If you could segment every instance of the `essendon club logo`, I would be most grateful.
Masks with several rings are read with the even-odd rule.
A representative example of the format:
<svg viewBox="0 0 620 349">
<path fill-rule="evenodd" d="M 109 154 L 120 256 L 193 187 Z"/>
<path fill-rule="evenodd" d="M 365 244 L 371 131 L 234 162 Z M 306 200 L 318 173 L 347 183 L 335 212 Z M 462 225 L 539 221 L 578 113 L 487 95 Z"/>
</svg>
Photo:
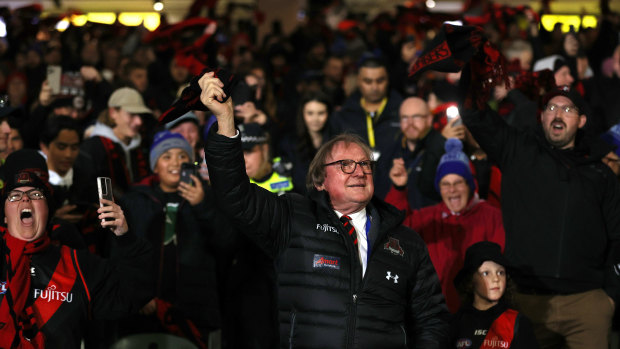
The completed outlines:
<svg viewBox="0 0 620 349">
<path fill-rule="evenodd" d="M 15 175 L 15 183 L 22 184 L 27 184 L 31 183 L 36 179 L 31 176 L 38 177 L 44 181 L 48 181 L 49 175 L 46 170 L 45 172 L 40 169 L 36 168 L 26 168 L 28 169 L 23 169 Z"/>
<path fill-rule="evenodd" d="M 16 183 L 23 184 L 31 183 L 32 182 L 31 178 L 30 173 L 26 172 L 21 172 L 16 175 Z"/>
<path fill-rule="evenodd" d="M 340 258 L 336 257 L 328 256 L 317 254 L 314 255 L 313 264 L 313 268 L 327 268 L 339 270 L 340 268 Z"/>
<path fill-rule="evenodd" d="M 399 240 L 394 238 L 390 237 L 388 242 L 384 244 L 384 250 L 386 250 L 395 255 L 400 255 L 402 258 L 404 255 L 404 251 L 400 245 Z"/>
</svg>

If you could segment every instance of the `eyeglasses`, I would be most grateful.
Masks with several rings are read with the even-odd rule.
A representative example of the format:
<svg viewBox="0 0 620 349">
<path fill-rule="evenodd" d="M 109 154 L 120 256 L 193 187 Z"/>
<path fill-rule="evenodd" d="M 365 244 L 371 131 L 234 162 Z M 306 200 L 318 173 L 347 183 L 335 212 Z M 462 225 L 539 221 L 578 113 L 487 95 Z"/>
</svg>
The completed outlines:
<svg viewBox="0 0 620 349">
<path fill-rule="evenodd" d="M 22 200 L 23 195 L 26 194 L 30 200 L 38 200 L 45 199 L 45 196 L 41 190 L 37 188 L 35 188 L 24 192 L 25 191 L 14 190 L 10 192 L 7 198 L 9 202 L 14 202 Z"/>
<path fill-rule="evenodd" d="M 572 105 L 563 106 L 559 106 L 555 104 L 547 104 L 545 108 L 546 113 L 547 112 L 554 112 L 557 110 L 559 110 L 564 113 L 568 115 L 574 116 L 578 116 L 579 114 L 579 110 L 576 106 Z"/>
<path fill-rule="evenodd" d="M 425 118 L 429 115 L 418 114 L 415 114 L 411 115 L 401 115 L 400 118 L 400 122 L 404 123 L 407 122 L 412 122 L 415 120 L 420 120 Z"/>
<path fill-rule="evenodd" d="M 364 174 L 372 174 L 374 167 L 374 161 L 366 160 L 361 161 L 357 162 L 353 160 L 347 159 L 343 160 L 339 160 L 329 163 L 322 165 L 327 166 L 338 164 L 340 164 L 341 169 L 345 174 L 349 174 L 353 173 L 356 169 L 359 164 Z"/>
</svg>

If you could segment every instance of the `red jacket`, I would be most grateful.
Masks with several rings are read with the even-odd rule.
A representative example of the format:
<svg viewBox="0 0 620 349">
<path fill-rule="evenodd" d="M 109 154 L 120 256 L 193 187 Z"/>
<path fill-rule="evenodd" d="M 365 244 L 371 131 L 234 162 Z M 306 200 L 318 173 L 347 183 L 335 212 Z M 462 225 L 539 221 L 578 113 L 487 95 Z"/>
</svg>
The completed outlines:
<svg viewBox="0 0 620 349">
<path fill-rule="evenodd" d="M 400 191 L 392 187 L 385 200 L 387 202 L 402 210 L 406 210 L 407 214 L 403 224 L 418 232 L 427 245 L 430 257 L 439 277 L 449 310 L 454 313 L 460 308 L 460 300 L 457 291 L 453 283 L 454 277 L 463 266 L 466 249 L 472 244 L 482 241 L 491 241 L 499 244 L 504 249 L 505 238 L 501 210 L 476 197 L 470 200 L 469 204 L 461 214 L 452 214 L 444 202 L 417 210 L 411 210 L 408 205 L 406 191 Z"/>
</svg>

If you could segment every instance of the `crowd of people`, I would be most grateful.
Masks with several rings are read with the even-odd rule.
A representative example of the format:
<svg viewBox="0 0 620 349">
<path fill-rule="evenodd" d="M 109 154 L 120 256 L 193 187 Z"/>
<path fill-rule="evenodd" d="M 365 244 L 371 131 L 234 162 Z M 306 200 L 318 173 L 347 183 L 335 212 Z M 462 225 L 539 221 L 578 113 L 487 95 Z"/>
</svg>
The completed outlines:
<svg viewBox="0 0 620 349">
<path fill-rule="evenodd" d="M 609 348 L 611 332 L 618 330 L 617 309 L 620 291 L 620 17 L 602 0 L 595 27 L 546 30 L 539 18 L 552 12 L 544 0 L 538 13 L 526 6 L 497 5 L 489 1 L 468 1 L 460 14 L 430 13 L 421 1 L 372 16 L 356 13 L 340 2 L 309 2 L 304 19 L 292 33 L 284 33 L 277 21 L 261 41 L 256 38 L 257 22 L 221 17 L 206 18 L 190 11 L 182 23 L 162 25 L 154 32 L 117 25 L 90 24 L 58 32 L 37 6 L 0 10 L 8 35 L 0 38 L 0 177 L 4 202 L 0 270 L 0 347 L 108 348 L 120 339 L 143 333 L 163 333 L 183 337 L 199 348 L 402 348 Z M 111 178 L 114 201 L 99 200 L 97 177 Z"/>
</svg>

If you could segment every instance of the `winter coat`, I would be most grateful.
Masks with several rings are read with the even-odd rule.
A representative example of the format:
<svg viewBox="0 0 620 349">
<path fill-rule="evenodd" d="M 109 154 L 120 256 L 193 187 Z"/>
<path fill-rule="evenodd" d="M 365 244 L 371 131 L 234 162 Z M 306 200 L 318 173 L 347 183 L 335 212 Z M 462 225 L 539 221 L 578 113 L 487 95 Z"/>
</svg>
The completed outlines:
<svg viewBox="0 0 620 349">
<path fill-rule="evenodd" d="M 110 127 L 97 122 L 92 132 L 90 138 L 84 140 L 80 147 L 80 151 L 88 154 L 91 159 L 91 164 L 96 176 L 107 177 L 111 178 L 114 191 L 115 197 L 119 197 L 127 191 L 132 183 L 138 182 L 149 175 L 150 171 L 148 161 L 148 156 L 141 148 L 141 138 L 138 136 L 132 139 L 129 145 L 127 145 L 118 139 Z"/>
<path fill-rule="evenodd" d="M 228 138 L 212 131 L 208 138 L 205 153 L 218 205 L 270 256 L 277 257 L 279 292 L 280 346 L 290 348 L 406 348 L 442 348 L 447 334 L 446 319 L 447 314 L 437 277 L 423 242 L 416 233 L 401 225 L 403 216 L 392 207 L 375 198 L 367 207 L 371 219 L 370 238 L 372 249 L 366 272 L 363 277 L 357 248 L 330 205 L 327 192 L 312 190 L 307 197 L 289 193 L 278 196 L 248 182 L 239 137 Z"/>
<path fill-rule="evenodd" d="M 154 177 L 148 177 L 129 191 L 121 200 L 128 224 L 137 236 L 143 236 L 151 245 L 154 251 L 149 270 L 150 274 L 157 282 L 156 297 L 172 304 L 173 308 L 190 319 L 204 333 L 220 327 L 219 300 L 217 290 L 215 259 L 212 252 L 215 242 L 213 238 L 215 210 L 212 206 L 213 202 L 207 185 L 202 185 L 205 190 L 205 199 L 194 207 L 177 194 L 171 194 L 179 203 L 176 221 L 176 235 L 174 242 L 164 245 L 163 241 L 165 228 L 167 196 L 163 193 Z"/>
</svg>

